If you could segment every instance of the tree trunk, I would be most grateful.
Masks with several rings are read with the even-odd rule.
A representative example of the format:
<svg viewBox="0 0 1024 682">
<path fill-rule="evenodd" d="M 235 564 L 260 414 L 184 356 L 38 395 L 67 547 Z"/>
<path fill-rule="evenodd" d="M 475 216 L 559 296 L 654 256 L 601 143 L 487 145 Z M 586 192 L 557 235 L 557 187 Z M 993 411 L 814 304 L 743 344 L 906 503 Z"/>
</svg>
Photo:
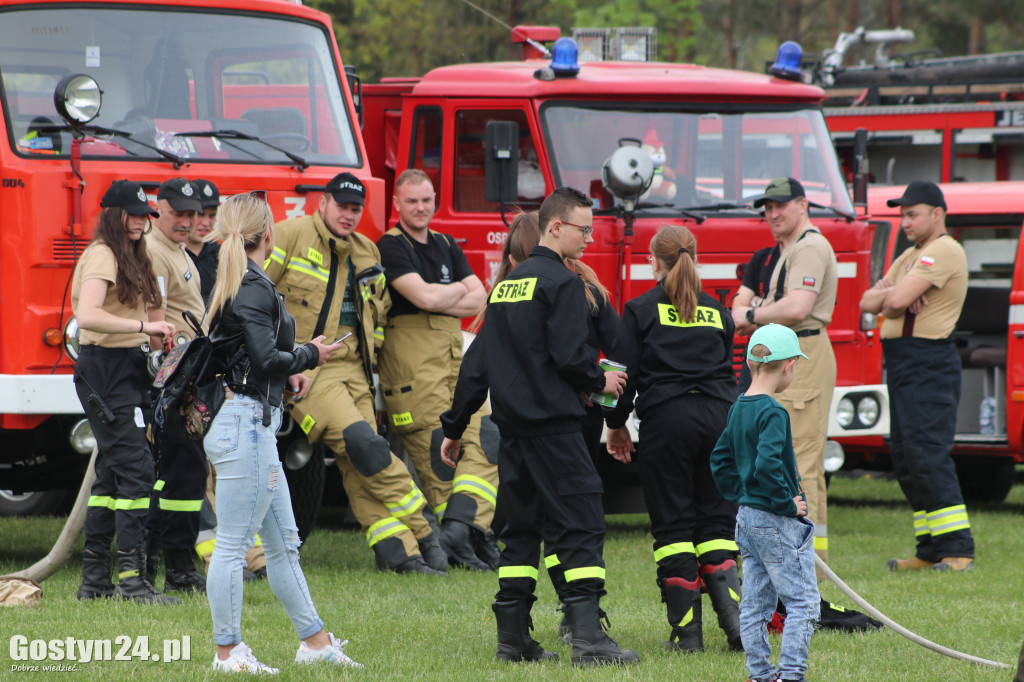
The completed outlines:
<svg viewBox="0 0 1024 682">
<path fill-rule="evenodd" d="M 802 0 L 784 0 L 783 7 L 782 36 L 783 40 L 789 40 L 800 42 L 801 34 Z"/>
<path fill-rule="evenodd" d="M 969 43 L 968 54 L 973 55 L 977 55 L 985 53 L 985 23 L 983 19 L 979 14 L 975 14 L 972 19 Z"/>
</svg>

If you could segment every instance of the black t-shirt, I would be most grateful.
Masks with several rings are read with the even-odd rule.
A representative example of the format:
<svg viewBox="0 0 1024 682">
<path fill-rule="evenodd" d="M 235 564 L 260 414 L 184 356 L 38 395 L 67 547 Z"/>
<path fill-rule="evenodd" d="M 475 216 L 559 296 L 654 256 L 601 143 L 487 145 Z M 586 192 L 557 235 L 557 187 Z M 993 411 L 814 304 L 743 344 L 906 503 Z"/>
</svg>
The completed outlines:
<svg viewBox="0 0 1024 682">
<path fill-rule="evenodd" d="M 219 257 L 220 244 L 216 242 L 203 243 L 203 247 L 198 255 L 194 254 L 190 249 L 185 249 L 189 256 L 194 263 L 200 275 L 201 292 L 204 302 L 208 304 L 215 284 Z"/>
<path fill-rule="evenodd" d="M 385 234 L 377 242 L 381 260 L 389 286 L 392 303 L 389 316 L 416 314 L 421 310 L 390 285 L 397 278 L 416 271 L 427 284 L 449 284 L 460 281 L 474 274 L 461 248 L 452 237 L 428 230 L 428 240 L 425 245 L 411 237 L 399 223 L 400 235 Z"/>
<path fill-rule="evenodd" d="M 779 245 L 771 247 L 766 247 L 757 251 L 753 254 L 744 271 L 742 285 L 750 289 L 760 298 L 765 298 L 770 288 L 771 277 L 780 256 Z"/>
</svg>

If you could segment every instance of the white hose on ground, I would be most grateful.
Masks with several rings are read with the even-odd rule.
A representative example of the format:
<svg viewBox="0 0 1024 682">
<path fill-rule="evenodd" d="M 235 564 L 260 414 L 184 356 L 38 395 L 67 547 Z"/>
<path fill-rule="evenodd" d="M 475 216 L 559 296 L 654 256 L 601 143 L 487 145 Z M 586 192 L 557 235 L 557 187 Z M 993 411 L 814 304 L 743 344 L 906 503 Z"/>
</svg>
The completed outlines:
<svg viewBox="0 0 1024 682">
<path fill-rule="evenodd" d="M 73 552 L 82 533 L 92 485 L 95 479 L 95 463 L 98 448 L 94 448 L 75 503 L 60 535 L 49 553 L 27 569 L 2 577 L 27 579 L 39 583 L 60 570 Z"/>
<path fill-rule="evenodd" d="M 957 659 L 1001 669 L 1012 669 L 1012 666 L 1002 663 L 981 658 L 945 647 L 913 633 L 886 616 L 861 597 L 841 579 L 816 555 L 815 560 L 816 567 L 845 594 L 867 613 L 881 622 L 886 626 L 913 642 L 938 653 Z"/>
</svg>

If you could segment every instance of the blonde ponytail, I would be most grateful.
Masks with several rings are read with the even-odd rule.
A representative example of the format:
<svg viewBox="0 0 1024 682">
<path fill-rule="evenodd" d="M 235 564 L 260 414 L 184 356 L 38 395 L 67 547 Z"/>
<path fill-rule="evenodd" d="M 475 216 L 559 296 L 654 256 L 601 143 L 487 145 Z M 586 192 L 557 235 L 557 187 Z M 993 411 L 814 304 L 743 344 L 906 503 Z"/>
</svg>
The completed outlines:
<svg viewBox="0 0 1024 682">
<path fill-rule="evenodd" d="M 219 240 L 221 244 L 216 282 L 207 311 L 207 319 L 216 320 L 222 311 L 237 294 L 246 271 L 249 254 L 258 248 L 267 230 L 273 228 L 274 222 L 273 215 L 266 200 L 253 193 L 232 195 L 220 205 L 214 229 L 203 241 Z"/>
</svg>

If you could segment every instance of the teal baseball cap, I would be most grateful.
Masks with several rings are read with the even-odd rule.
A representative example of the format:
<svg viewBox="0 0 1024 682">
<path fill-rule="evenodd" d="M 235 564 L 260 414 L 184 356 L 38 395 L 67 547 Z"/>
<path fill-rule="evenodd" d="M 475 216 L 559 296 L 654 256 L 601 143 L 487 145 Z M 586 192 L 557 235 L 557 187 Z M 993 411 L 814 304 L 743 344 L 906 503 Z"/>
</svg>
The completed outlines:
<svg viewBox="0 0 1024 682">
<path fill-rule="evenodd" d="M 783 325 L 773 323 L 759 328 L 751 335 L 747 348 L 752 348 L 757 345 L 763 345 L 769 349 L 769 354 L 764 357 L 754 357 L 748 353 L 748 359 L 758 362 L 767 363 L 773 361 L 799 357 L 808 358 L 801 351 L 798 338 L 793 330 Z"/>
</svg>

